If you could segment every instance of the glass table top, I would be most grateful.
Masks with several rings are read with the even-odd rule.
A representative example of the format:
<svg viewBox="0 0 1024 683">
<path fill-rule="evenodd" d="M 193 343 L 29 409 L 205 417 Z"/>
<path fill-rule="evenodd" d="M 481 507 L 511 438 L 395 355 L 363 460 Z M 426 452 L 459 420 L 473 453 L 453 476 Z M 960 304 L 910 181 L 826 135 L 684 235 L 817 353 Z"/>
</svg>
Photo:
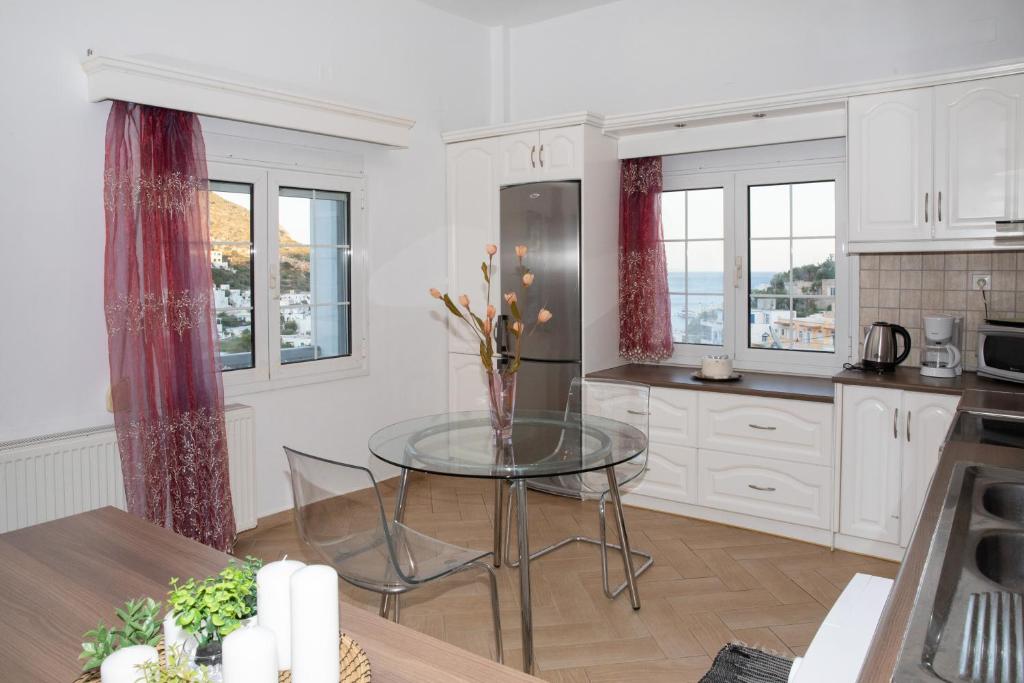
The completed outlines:
<svg viewBox="0 0 1024 683">
<path fill-rule="evenodd" d="M 396 466 L 435 474 L 487 478 L 527 478 L 572 474 L 601 469 L 628 461 L 647 449 L 647 439 L 643 432 L 627 423 L 591 414 L 566 414 L 560 411 L 525 411 L 516 414 L 511 441 L 507 444 L 495 443 L 488 412 L 448 413 L 402 421 L 379 430 L 369 439 L 369 449 L 378 458 Z"/>
</svg>

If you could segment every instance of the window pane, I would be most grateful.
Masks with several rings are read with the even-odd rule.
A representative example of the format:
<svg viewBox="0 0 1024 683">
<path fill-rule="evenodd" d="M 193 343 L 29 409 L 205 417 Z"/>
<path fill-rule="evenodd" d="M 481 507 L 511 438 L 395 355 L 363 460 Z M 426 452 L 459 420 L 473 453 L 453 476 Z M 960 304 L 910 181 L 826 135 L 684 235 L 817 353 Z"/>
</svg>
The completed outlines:
<svg viewBox="0 0 1024 683">
<path fill-rule="evenodd" d="M 781 237 L 790 236 L 790 185 L 769 185 L 767 186 L 753 186 L 749 188 L 749 212 L 750 238 Z"/>
<path fill-rule="evenodd" d="M 310 306 L 297 306 L 286 308 L 282 305 L 280 319 L 280 330 L 281 362 L 286 363 L 306 361 L 315 358 L 312 346 L 312 310 Z"/>
<path fill-rule="evenodd" d="M 835 181 L 796 184 L 792 186 L 793 235 L 797 237 L 802 236 L 833 236 L 835 232 Z"/>
<path fill-rule="evenodd" d="M 670 191 L 662 193 L 661 205 L 662 211 L 663 235 L 665 240 L 685 239 L 686 235 L 686 191 Z"/>
<path fill-rule="evenodd" d="M 724 192 L 721 187 L 701 190 L 692 190 L 687 192 L 687 239 L 724 238 Z"/>
<path fill-rule="evenodd" d="M 723 342 L 724 320 L 724 297 L 720 295 L 692 295 L 688 295 L 686 322 L 686 343 L 721 346 Z"/>
<path fill-rule="evenodd" d="M 314 304 L 335 304 L 349 301 L 349 251 L 347 247 L 314 247 L 313 252 L 313 260 L 312 267 L 314 300 Z"/>
<path fill-rule="evenodd" d="M 217 311 L 216 316 L 218 336 L 220 348 L 220 366 L 222 370 L 246 369 L 253 367 L 252 315 L 250 310 L 229 310 L 227 311 Z"/>
<path fill-rule="evenodd" d="M 282 298 L 282 305 L 286 305 L 284 297 L 288 295 L 303 296 L 301 300 L 295 300 L 293 296 L 288 303 L 311 303 L 310 247 L 281 247 L 279 251 L 279 269 L 280 283 L 279 287 Z"/>
<path fill-rule="evenodd" d="M 220 363 L 223 371 L 256 367 L 252 331 L 253 318 L 252 283 L 252 185 L 211 180 L 208 201 L 211 246 L 210 253 L 214 303 L 217 310 L 217 325 L 220 344 Z"/>
<path fill-rule="evenodd" d="M 688 271 L 687 276 L 687 292 L 691 294 L 696 293 L 722 293 L 724 289 L 724 241 L 712 241 L 710 242 L 689 242 L 687 246 Z"/>
<path fill-rule="evenodd" d="M 759 300 L 758 304 L 765 304 L 766 308 L 755 308 L 751 310 L 750 343 L 751 348 L 765 348 L 785 350 L 828 352 L 834 352 L 835 323 L 834 312 L 834 299 L 794 299 L 794 309 L 784 308 L 769 309 L 767 300 Z M 775 302 L 780 305 L 788 304 L 786 299 L 779 299 Z"/>
<path fill-rule="evenodd" d="M 668 276 L 669 291 L 681 293 L 686 291 L 686 280 L 685 276 L 686 260 L 686 243 L 670 243 L 665 243 L 666 260 Z"/>
<path fill-rule="evenodd" d="M 752 292 L 759 291 L 777 294 L 789 294 L 788 287 L 790 264 L 790 242 L 786 240 L 752 240 L 750 246 L 750 284 Z"/>
<path fill-rule="evenodd" d="M 280 188 L 279 203 L 279 222 L 282 229 L 294 242 L 304 245 L 316 244 L 333 245 L 348 245 L 348 194 L 344 193 L 296 188 Z"/>
<path fill-rule="evenodd" d="M 834 259 L 835 245 L 834 239 L 799 239 L 793 241 L 792 251 L 793 273 L 793 295 L 835 295 L 835 263 Z"/>
<path fill-rule="evenodd" d="M 674 343 L 685 343 L 686 319 L 686 296 L 683 294 L 671 294 L 670 298 L 671 316 L 672 336 Z"/>
<path fill-rule="evenodd" d="M 316 358 L 322 358 L 335 357 L 349 355 L 349 317 L 350 309 L 348 305 L 333 305 L 329 306 L 318 306 L 313 309 L 314 318 L 315 346 Z"/>
</svg>

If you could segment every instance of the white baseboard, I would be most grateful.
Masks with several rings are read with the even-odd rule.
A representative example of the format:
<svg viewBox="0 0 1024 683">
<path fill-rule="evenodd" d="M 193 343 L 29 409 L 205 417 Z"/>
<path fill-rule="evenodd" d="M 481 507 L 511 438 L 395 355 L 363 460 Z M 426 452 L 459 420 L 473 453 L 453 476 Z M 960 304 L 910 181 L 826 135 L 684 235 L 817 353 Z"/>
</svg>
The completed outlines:
<svg viewBox="0 0 1024 683">
<path fill-rule="evenodd" d="M 836 534 L 835 543 L 837 548 L 854 553 L 867 555 L 901 563 L 907 549 L 894 544 L 840 534 Z"/>
</svg>

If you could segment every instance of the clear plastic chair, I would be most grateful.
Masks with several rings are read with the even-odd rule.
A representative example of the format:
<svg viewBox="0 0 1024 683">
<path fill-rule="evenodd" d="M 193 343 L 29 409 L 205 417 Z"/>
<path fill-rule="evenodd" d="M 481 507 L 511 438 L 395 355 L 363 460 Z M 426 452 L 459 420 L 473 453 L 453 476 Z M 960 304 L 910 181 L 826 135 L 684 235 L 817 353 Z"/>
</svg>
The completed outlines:
<svg viewBox="0 0 1024 683">
<path fill-rule="evenodd" d="M 617 496 L 610 496 L 620 535 L 620 544 L 608 543 L 606 515 L 610 486 L 606 470 L 564 476 L 528 480 L 528 488 L 546 493 L 578 499 L 598 501 L 599 539 L 577 534 L 530 553 L 531 561 L 572 543 L 589 543 L 600 547 L 603 588 L 607 598 L 614 599 L 641 574 L 654 564 L 650 553 L 633 548 L 630 553 L 643 559 L 642 563 L 634 569 L 631 559 L 624 557 L 624 567 L 634 575 L 613 588 L 609 585 L 608 548 L 622 552 L 621 535 L 626 533 L 621 504 Z M 650 386 L 637 383 L 592 379 L 574 378 L 571 383 L 565 411 L 566 419 L 586 421 L 586 415 L 594 414 L 631 424 L 649 438 Z M 648 453 L 646 449 L 642 454 L 614 468 L 615 480 L 620 488 L 635 480 L 646 471 Z M 513 496 L 509 494 L 508 501 L 504 553 L 507 563 L 514 567 L 518 566 L 519 558 L 512 560 L 509 555 Z M 633 608 L 639 608 L 639 602 L 635 599 Z"/>
<path fill-rule="evenodd" d="M 290 470 L 296 523 L 301 538 L 338 572 L 342 579 L 355 586 L 393 598 L 392 618 L 398 623 L 400 615 L 399 595 L 431 581 L 462 571 L 475 568 L 486 571 L 489 579 L 497 662 L 503 662 L 503 653 L 496 576 L 486 559 L 492 553 L 459 547 L 420 533 L 398 522 L 388 521 L 374 476 L 368 468 L 324 459 L 285 447 Z M 369 483 L 361 490 L 350 493 L 354 480 Z M 382 617 L 388 616 L 382 599 Z"/>
</svg>

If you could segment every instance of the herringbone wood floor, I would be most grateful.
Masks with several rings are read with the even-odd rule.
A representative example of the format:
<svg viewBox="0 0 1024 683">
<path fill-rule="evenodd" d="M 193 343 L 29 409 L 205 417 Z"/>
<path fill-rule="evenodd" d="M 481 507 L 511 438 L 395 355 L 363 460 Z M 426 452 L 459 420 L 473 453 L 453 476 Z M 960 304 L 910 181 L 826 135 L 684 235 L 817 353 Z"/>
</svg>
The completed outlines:
<svg viewBox="0 0 1024 683">
<path fill-rule="evenodd" d="M 698 681 L 721 646 L 735 640 L 790 656 L 803 654 L 826 612 L 855 572 L 894 577 L 898 564 L 713 523 L 629 507 L 625 516 L 633 546 L 653 552 L 655 564 L 639 581 L 642 609 L 634 613 L 625 594 L 611 602 L 602 594 L 598 548 L 577 544 L 535 561 L 531 566 L 536 658 L 540 678 L 577 683 L 616 681 Z M 486 656 L 494 656 L 487 582 L 482 575 L 466 572 L 416 590 L 402 598 L 402 624 Z M 405 520 L 412 527 L 452 543 L 485 550 L 492 547 L 493 483 L 478 480 L 416 475 L 411 480 Z M 529 526 L 532 548 L 578 533 L 597 535 L 596 504 L 531 493 Z M 258 556 L 269 561 L 285 555 L 314 562 L 316 557 L 299 541 L 289 513 L 284 513 L 241 535 L 234 554 Z M 517 570 L 503 566 L 499 571 L 506 664 L 517 667 L 521 661 Z M 342 601 L 376 611 L 378 596 L 346 585 Z M 397 479 L 381 484 L 389 512 Z M 612 555 L 613 578 L 621 582 L 621 560 Z"/>
</svg>

